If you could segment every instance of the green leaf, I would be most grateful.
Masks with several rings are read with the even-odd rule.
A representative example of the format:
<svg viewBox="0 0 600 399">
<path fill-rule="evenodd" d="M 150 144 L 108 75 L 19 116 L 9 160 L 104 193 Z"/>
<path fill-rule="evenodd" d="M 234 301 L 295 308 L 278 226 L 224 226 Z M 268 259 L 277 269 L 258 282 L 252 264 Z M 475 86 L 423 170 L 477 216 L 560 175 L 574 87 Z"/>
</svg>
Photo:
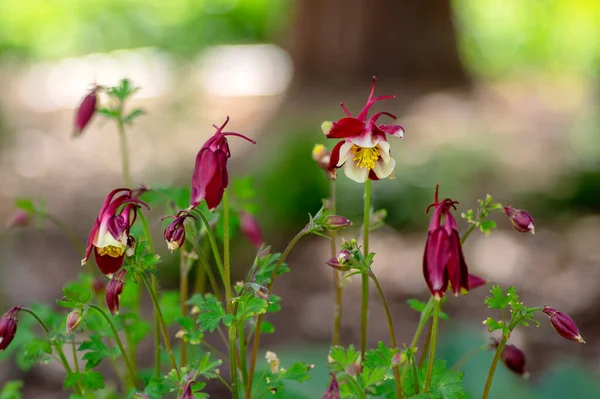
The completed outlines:
<svg viewBox="0 0 600 399">
<path fill-rule="evenodd" d="M 107 118 L 112 119 L 118 119 L 120 114 L 120 113 L 119 109 L 100 108 L 95 112 Z"/>
<path fill-rule="evenodd" d="M 200 326 L 201 331 L 208 330 L 213 333 L 221 321 L 226 315 L 226 313 L 221 303 L 217 299 L 214 295 L 210 294 L 206 294 L 204 297 L 204 301 L 199 305 L 200 313 L 198 317 L 197 322 Z"/>
<path fill-rule="evenodd" d="M 490 333 L 497 330 L 502 330 L 503 328 L 503 323 L 494 319 L 490 317 L 489 317 L 482 323 L 487 326 L 488 326 L 488 330 Z"/>
<path fill-rule="evenodd" d="M 23 381 L 13 380 L 11 381 L 7 381 L 2 388 L 0 392 L 0 399 L 21 399 L 22 395 L 21 391 L 23 386 Z"/>
<path fill-rule="evenodd" d="M 95 334 L 90 336 L 89 340 L 82 342 L 77 351 L 88 351 L 83 355 L 82 359 L 86 361 L 85 371 L 90 370 L 98 365 L 104 358 L 111 357 L 111 353 L 109 349 L 102 341 L 102 337 L 98 334 Z"/>
<path fill-rule="evenodd" d="M 408 305 L 414 310 L 420 313 L 424 311 L 426 307 L 426 303 L 421 301 L 417 299 L 412 298 L 407 300 Z"/>
<path fill-rule="evenodd" d="M 457 399 L 466 399 L 466 394 L 462 385 L 463 373 L 447 367 L 446 361 L 440 360 L 434 364 L 430 388 L 427 398 L 432 399 L 444 399 L 448 398 Z M 413 371 L 410 367 L 403 387 L 406 391 L 408 396 L 412 398 L 415 392 Z M 419 386 L 419 391 L 423 393 L 426 376 L 427 364 L 424 367 L 417 370 L 417 374 Z"/>
<path fill-rule="evenodd" d="M 152 399 L 162 399 L 168 394 L 170 390 L 163 378 L 152 378 L 147 382 L 144 392 Z"/>
<path fill-rule="evenodd" d="M 84 389 L 95 390 L 104 389 L 104 378 L 102 374 L 98 372 L 92 371 L 84 373 L 81 382 Z"/>
<path fill-rule="evenodd" d="M 44 339 L 34 338 L 24 344 L 21 350 L 20 355 L 22 363 L 25 368 L 30 368 L 38 362 L 42 362 L 45 363 L 51 360 L 52 349 L 50 343 Z"/>
<path fill-rule="evenodd" d="M 212 360 L 210 353 L 205 353 L 199 361 L 195 363 L 193 368 L 195 369 L 197 374 L 205 378 L 210 379 L 217 377 L 216 370 L 218 367 L 222 365 L 222 361 L 220 359 Z"/>
<path fill-rule="evenodd" d="M 266 309 L 268 305 L 267 301 L 259 298 L 254 295 L 254 293 L 251 293 L 238 298 L 238 311 L 236 316 L 239 322 L 245 320 L 246 318 L 266 313 Z"/>
<path fill-rule="evenodd" d="M 281 370 L 279 374 L 281 379 L 287 380 L 291 380 L 299 382 L 302 382 L 310 379 L 309 371 L 315 367 L 303 362 L 297 362 L 289 368 L 285 370 Z"/>
<path fill-rule="evenodd" d="M 267 321 L 263 321 L 263 322 L 261 325 L 261 333 L 266 334 L 274 333 L 275 331 L 275 329 L 272 323 Z"/>
<path fill-rule="evenodd" d="M 142 109 L 137 108 L 132 111 L 124 118 L 123 122 L 126 124 L 132 124 L 133 120 L 138 117 L 146 114 L 146 112 Z"/>
<path fill-rule="evenodd" d="M 29 199 L 25 198 L 17 198 L 15 201 L 15 207 L 19 209 L 24 211 L 32 215 L 36 213 L 37 212 L 36 207 L 33 202 Z"/>
<path fill-rule="evenodd" d="M 256 272 L 253 282 L 257 284 L 266 286 L 270 282 L 271 276 L 279 259 L 282 254 L 276 253 L 257 259 Z M 282 263 L 277 271 L 277 275 L 281 275 L 290 271 L 286 263 Z"/>
<path fill-rule="evenodd" d="M 487 235 L 491 234 L 492 232 L 497 226 L 496 222 L 493 220 L 485 220 L 480 223 L 479 227 L 481 232 Z"/>
<path fill-rule="evenodd" d="M 333 346 L 330 350 L 330 357 L 332 361 L 330 364 L 332 371 L 337 372 L 345 372 L 347 368 L 352 367 L 359 361 L 360 357 L 360 352 L 356 351 L 356 350 L 352 344 L 346 349 L 340 346 Z"/>
<path fill-rule="evenodd" d="M 501 287 L 495 284 L 490 290 L 490 295 L 485 299 L 485 303 L 489 309 L 503 309 L 510 305 L 510 298 L 505 295 Z"/>
<path fill-rule="evenodd" d="M 73 372 L 72 373 L 68 373 L 63 384 L 63 388 L 68 388 L 76 386 L 77 384 L 81 382 L 82 378 L 82 373 Z"/>
<path fill-rule="evenodd" d="M 162 291 L 159 301 L 160 307 L 166 324 L 170 325 L 174 323 L 177 317 L 181 315 L 180 295 L 178 291 L 171 290 L 169 291 Z"/>
<path fill-rule="evenodd" d="M 188 342 L 193 345 L 199 345 L 204 338 L 203 332 L 196 328 L 195 320 L 190 317 L 184 317 L 180 316 L 176 318 L 176 322 L 182 327 L 183 334 L 182 339 L 186 342 Z"/>
<path fill-rule="evenodd" d="M 392 358 L 400 351 L 397 349 L 393 349 L 387 348 L 383 342 L 379 340 L 378 344 L 377 349 L 373 349 L 366 352 L 365 356 L 364 365 L 372 369 L 379 367 L 383 367 L 391 370 L 392 364 Z"/>
</svg>

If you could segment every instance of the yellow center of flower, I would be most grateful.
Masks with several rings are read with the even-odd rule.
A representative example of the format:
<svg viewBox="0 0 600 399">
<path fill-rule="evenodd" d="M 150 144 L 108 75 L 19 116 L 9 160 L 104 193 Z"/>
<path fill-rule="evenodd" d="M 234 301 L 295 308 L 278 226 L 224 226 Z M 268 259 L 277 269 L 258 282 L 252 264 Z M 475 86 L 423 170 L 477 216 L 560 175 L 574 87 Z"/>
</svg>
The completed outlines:
<svg viewBox="0 0 600 399">
<path fill-rule="evenodd" d="M 110 245 L 105 247 L 99 248 L 97 248 L 98 252 L 98 254 L 102 256 L 107 255 L 114 258 L 117 258 L 123 255 L 125 247 L 121 247 Z"/>
<path fill-rule="evenodd" d="M 354 155 L 353 159 L 357 165 L 361 168 L 365 168 L 370 170 L 374 168 L 377 161 L 381 156 L 379 147 L 366 148 L 353 145 L 352 152 Z"/>
</svg>

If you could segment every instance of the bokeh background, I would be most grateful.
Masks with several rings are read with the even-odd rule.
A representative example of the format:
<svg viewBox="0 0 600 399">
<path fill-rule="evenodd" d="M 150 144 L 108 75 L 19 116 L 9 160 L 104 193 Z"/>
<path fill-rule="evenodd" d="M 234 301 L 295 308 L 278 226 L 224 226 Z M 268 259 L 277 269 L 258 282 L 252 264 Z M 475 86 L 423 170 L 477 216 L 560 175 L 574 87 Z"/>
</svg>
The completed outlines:
<svg viewBox="0 0 600 399">
<path fill-rule="evenodd" d="M 374 233 L 372 248 L 377 254 L 374 268 L 388 296 L 401 342 L 409 342 L 419 316 L 406 305 L 407 298 L 428 298 L 420 270 L 427 218 L 424 212 L 439 181 L 442 195 L 461 201 L 460 210 L 476 207 L 476 200 L 490 193 L 497 201 L 528 210 L 538 222 L 535 236 L 516 233 L 502 215 L 497 216 L 499 229 L 490 236 L 472 235 L 464 249 L 472 271 L 504 286 L 517 285 L 527 305 L 552 305 L 571 314 L 588 343 L 582 346 L 559 338 L 543 317 L 541 328 L 518 329 L 511 340 L 526 352 L 531 379 L 521 379 L 500 368 L 493 383 L 492 398 L 599 398 L 600 314 L 600 216 L 600 3 L 593 0 L 456 0 L 452 1 L 364 0 L 10 0 L 2 3 L 0 22 L 0 219 L 11 217 L 16 197 L 44 200 L 48 212 L 67 223 L 84 241 L 105 193 L 121 184 L 118 138 L 113 125 L 97 119 L 81 138 L 71 139 L 73 110 L 93 82 L 110 85 L 127 76 L 141 88 L 130 105 L 147 111 L 128 132 L 134 181 L 153 187 L 188 185 L 196 153 L 216 125 L 231 115 L 230 127 L 258 140 L 256 148 L 232 139 L 231 176 L 251 176 L 258 192 L 258 215 L 267 242 L 281 250 L 327 195 L 327 180 L 309 156 L 313 145 L 325 141 L 319 127 L 322 121 L 341 118 L 340 100 L 355 112 L 365 103 L 373 74 L 378 76 L 377 93 L 397 95 L 384 106 L 407 128 L 404 140 L 391 139 L 397 179 L 374 183 L 374 205 L 388 210 L 388 226 Z M 284 297 L 283 312 L 272 318 L 278 333 L 264 338 L 264 347 L 276 351 L 284 364 L 299 360 L 317 364 L 311 381 L 290 388 L 306 397 L 320 397 L 327 382 L 324 354 L 330 338 L 333 302 L 331 272 L 322 262 L 329 257 L 327 241 L 317 237 L 304 240 L 288 259 L 292 272 L 278 281 L 277 293 Z M 0 231 L 0 303 L 3 310 L 16 303 L 55 302 L 64 282 L 77 276 L 82 255 L 71 248 L 60 231 L 50 222 L 43 227 Z M 490 339 L 481 322 L 489 314 L 483 303 L 485 288 L 451 301 L 445 306 L 452 319 L 442 324 L 442 354 L 451 362 Z M 0 382 L 20 377 L 26 381 L 26 398 L 61 398 L 62 370 L 40 365 L 24 376 L 6 359 L 0 365 Z M 359 343 L 359 285 L 351 282 L 345 292 L 343 344 Z M 340 212 L 360 224 L 362 188 L 339 173 Z M 481 394 L 492 354 L 483 351 L 464 365 L 466 386 L 474 398 Z M 387 339 L 384 315 L 373 295 L 370 334 L 371 344 Z M 243 279 L 254 249 L 240 236 L 234 242 L 237 276 Z M 163 287 L 177 286 L 177 267 L 164 246 Z M 161 236 L 158 211 L 151 214 L 157 241 Z M 351 239 L 355 230 L 341 234 Z"/>
</svg>

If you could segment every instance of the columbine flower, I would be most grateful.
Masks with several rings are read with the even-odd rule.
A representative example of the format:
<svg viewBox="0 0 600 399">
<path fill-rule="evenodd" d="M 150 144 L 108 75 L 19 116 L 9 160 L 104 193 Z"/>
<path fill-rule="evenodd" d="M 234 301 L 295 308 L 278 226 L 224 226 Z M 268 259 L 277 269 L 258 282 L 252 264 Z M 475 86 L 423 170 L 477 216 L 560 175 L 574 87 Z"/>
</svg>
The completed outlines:
<svg viewBox="0 0 600 399">
<path fill-rule="evenodd" d="M 351 255 L 350 251 L 346 250 L 347 249 L 343 249 L 338 252 L 337 257 L 332 258 L 326 262 L 326 264 L 336 269 L 341 271 L 345 271 L 349 270 L 350 265 L 346 263 L 350 260 Z"/>
<path fill-rule="evenodd" d="M 106 302 L 109 309 L 112 315 L 118 314 L 120 307 L 119 299 L 124 287 L 126 274 L 126 270 L 122 269 L 113 276 L 109 282 L 106 287 Z"/>
<path fill-rule="evenodd" d="M 168 248 L 171 252 L 176 250 L 184 244 L 186 236 L 184 223 L 186 218 L 190 217 L 196 219 L 192 214 L 187 211 L 182 210 L 178 212 L 176 216 L 168 216 L 162 219 L 173 218 L 173 221 L 165 228 L 164 233 L 164 237 L 167 244 Z"/>
<path fill-rule="evenodd" d="M 194 207 L 201 203 L 205 199 L 209 209 L 213 211 L 221 202 L 224 192 L 228 185 L 227 161 L 231 156 L 227 140 L 227 136 L 235 136 L 240 137 L 256 145 L 256 142 L 241 134 L 232 132 L 222 132 L 229 120 L 228 116 L 223 125 L 219 127 L 213 125 L 217 130 L 213 136 L 209 138 L 197 154 L 195 167 L 192 179 L 192 189 L 190 205 Z"/>
<path fill-rule="evenodd" d="M 515 346 L 510 344 L 506 344 L 503 349 L 501 355 L 501 359 L 507 368 L 518 375 L 527 378 L 529 374 L 527 372 L 525 368 L 526 360 L 525 354 L 521 350 Z M 490 346 L 495 349 L 497 348 L 499 343 L 497 339 L 492 339 L 492 343 Z"/>
<path fill-rule="evenodd" d="M 258 221 L 254 216 L 249 213 L 244 211 L 239 211 L 240 223 L 240 228 L 242 232 L 250 241 L 256 248 L 260 248 L 263 245 L 262 232 L 260 225 Z"/>
<path fill-rule="evenodd" d="M 66 326 L 66 333 L 69 334 L 77 328 L 81 323 L 83 318 L 80 310 L 76 309 L 71 312 L 67 317 Z"/>
<path fill-rule="evenodd" d="M 89 235 L 85 257 L 82 261 L 82 266 L 87 262 L 93 249 L 95 256 L 96 262 L 102 273 L 109 277 L 120 269 L 123 263 L 125 253 L 128 243 L 129 232 L 131 227 L 136 220 L 138 204 L 148 207 L 145 203 L 132 197 L 132 191 L 128 189 L 122 188 L 111 191 L 106 198 L 96 219 Z"/>
<path fill-rule="evenodd" d="M 322 398 L 323 399 L 340 399 L 339 385 L 337 380 L 334 374 L 330 373 L 331 377 L 331 381 L 330 385 L 325 393 Z"/>
<path fill-rule="evenodd" d="M 505 214 L 509 217 L 510 221 L 513 226 L 517 231 L 526 233 L 530 232 L 535 235 L 535 223 L 531 215 L 523 210 L 512 208 L 509 206 L 504 208 Z"/>
<path fill-rule="evenodd" d="M 543 312 L 548 316 L 551 323 L 556 332 L 562 337 L 568 340 L 581 343 L 585 343 L 581 335 L 577 326 L 571 317 L 567 314 L 561 311 L 545 306 Z"/>
<path fill-rule="evenodd" d="M 448 198 L 439 203 L 438 196 L 439 184 L 435 193 L 435 202 L 427 209 L 427 213 L 431 207 L 435 208 L 430 222 L 423 260 L 423 271 L 426 282 L 432 294 L 437 298 L 443 297 L 450 283 L 455 295 L 468 292 L 469 288 L 469 274 L 460 243 L 460 237 L 455 220 L 450 211 L 458 203 Z"/>
<path fill-rule="evenodd" d="M 343 103 L 341 105 L 347 116 L 335 122 L 324 122 L 321 127 L 327 138 L 344 139 L 336 144 L 331 153 L 328 168 L 334 178 L 336 169 L 341 167 L 345 164 L 344 171 L 347 177 L 357 182 L 362 183 L 368 179 L 375 180 L 382 179 L 392 175 L 395 165 L 395 161 L 390 155 L 390 146 L 386 138 L 386 134 L 402 138 L 404 131 L 403 127 L 399 125 L 393 125 L 377 124 L 378 119 L 383 115 L 396 119 L 394 115 L 387 112 L 377 112 L 367 120 L 367 115 L 372 105 L 379 101 L 394 98 L 394 96 L 381 96 L 373 98 L 375 88 L 376 78 L 373 77 L 372 89 L 366 105 L 356 117 L 352 116 Z"/>
<path fill-rule="evenodd" d="M 94 87 L 84 98 L 81 103 L 77 110 L 75 115 L 73 136 L 76 137 L 80 135 L 89 123 L 96 112 L 97 94 L 99 87 Z"/>
<path fill-rule="evenodd" d="M 17 318 L 18 313 L 21 309 L 21 306 L 16 306 L 12 308 L 0 318 L 0 352 L 7 348 L 14 338 L 17 330 L 18 321 Z"/>
</svg>

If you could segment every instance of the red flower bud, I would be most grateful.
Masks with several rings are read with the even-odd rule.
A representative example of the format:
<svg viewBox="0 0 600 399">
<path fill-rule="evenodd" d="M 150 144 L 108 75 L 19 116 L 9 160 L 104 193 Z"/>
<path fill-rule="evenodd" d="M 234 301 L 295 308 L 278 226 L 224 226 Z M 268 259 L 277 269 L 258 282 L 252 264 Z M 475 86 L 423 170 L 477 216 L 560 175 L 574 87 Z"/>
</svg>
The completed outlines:
<svg viewBox="0 0 600 399">
<path fill-rule="evenodd" d="M 124 288 L 126 272 L 125 269 L 122 269 L 113 276 L 109 282 L 106 287 L 106 302 L 109 309 L 112 315 L 118 314 L 120 306 L 119 301 L 120 296 Z"/>
<path fill-rule="evenodd" d="M 352 225 L 352 223 L 350 220 L 343 216 L 335 215 L 329 215 L 331 216 L 327 216 L 324 226 L 326 228 L 329 230 L 337 230 L 343 228 L 348 227 Z"/>
<path fill-rule="evenodd" d="M 165 218 L 174 218 L 164 231 L 164 237 L 167 244 L 169 250 L 172 251 L 176 250 L 182 246 L 185 242 L 186 235 L 184 223 L 186 218 L 190 217 L 196 219 L 193 215 L 186 211 L 182 211 L 184 210 L 178 212 L 176 216 L 168 216 Z"/>
<path fill-rule="evenodd" d="M 17 306 L 12 308 L 0 318 L 0 352 L 7 348 L 14 338 L 17 330 L 18 321 L 16 317 L 22 306 Z"/>
<path fill-rule="evenodd" d="M 520 376 L 527 378 L 528 374 L 525 368 L 526 360 L 525 354 L 519 349 L 515 346 L 510 344 L 506 344 L 503 349 L 501 356 L 501 359 L 508 369 Z M 499 343 L 495 338 L 490 346 L 493 348 L 497 348 Z"/>
<path fill-rule="evenodd" d="M 31 214 L 21 209 L 18 209 L 7 222 L 6 225 L 7 228 L 17 227 L 24 227 L 28 225 L 31 221 Z"/>
<path fill-rule="evenodd" d="M 325 393 L 322 398 L 323 399 L 340 399 L 339 385 L 337 380 L 334 374 L 332 372 L 331 375 L 331 381 L 330 385 Z"/>
<path fill-rule="evenodd" d="M 565 313 L 561 311 L 545 306 L 543 311 L 548 317 L 553 327 L 558 334 L 565 339 L 580 343 L 585 343 L 581 335 L 577 326 L 571 317 Z"/>
<path fill-rule="evenodd" d="M 526 233 L 528 232 L 535 233 L 535 223 L 533 219 L 530 214 L 522 210 L 513 208 L 509 206 L 504 208 L 505 214 L 509 217 L 510 221 L 513 226 L 517 231 Z"/>
<path fill-rule="evenodd" d="M 261 229 L 260 225 L 258 221 L 254 216 L 247 212 L 242 211 L 239 212 L 240 222 L 240 228 L 242 232 L 251 242 L 256 248 L 260 248 L 263 242 Z"/>
<path fill-rule="evenodd" d="M 76 137 L 80 135 L 89 123 L 96 112 L 97 96 L 98 87 L 95 87 L 90 93 L 85 96 L 77 110 L 75 115 L 73 136 Z"/>
<path fill-rule="evenodd" d="M 76 309 L 71 312 L 67 317 L 66 328 L 66 334 L 69 334 L 75 330 L 81 323 L 83 318 L 80 310 Z"/>
<path fill-rule="evenodd" d="M 350 265 L 346 264 L 350 259 L 351 255 L 350 251 L 346 250 L 347 249 L 343 249 L 338 252 L 337 258 L 331 258 L 326 264 L 336 269 L 341 271 L 345 271 L 349 270 Z"/>
</svg>

